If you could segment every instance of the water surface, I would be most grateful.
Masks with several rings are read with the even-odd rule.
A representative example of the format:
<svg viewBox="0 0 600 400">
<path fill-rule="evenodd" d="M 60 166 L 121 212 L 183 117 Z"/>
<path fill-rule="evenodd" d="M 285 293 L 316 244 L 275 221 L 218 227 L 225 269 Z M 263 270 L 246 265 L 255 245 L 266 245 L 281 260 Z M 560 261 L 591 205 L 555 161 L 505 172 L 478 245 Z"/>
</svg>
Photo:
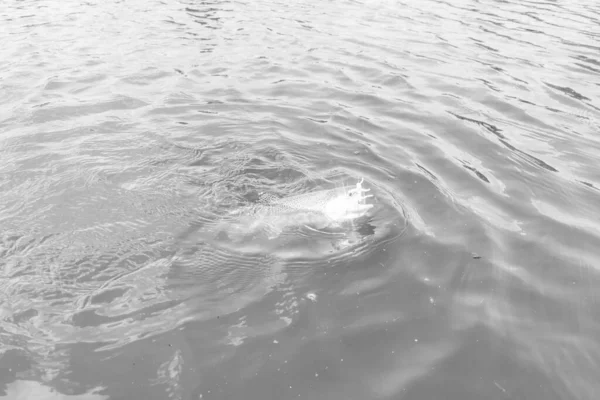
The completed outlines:
<svg viewBox="0 0 600 400">
<path fill-rule="evenodd" d="M 0 398 L 89 399 L 574 399 L 595 400 L 600 392 L 600 217 L 600 44 L 600 6 L 590 1 L 401 0 L 369 1 L 142 1 L 6 0 L 0 10 L 0 362 Z M 288 196 L 355 182 L 363 177 L 375 196 L 376 207 L 368 219 L 342 232 L 293 229 L 272 240 L 261 236 L 238 244 L 205 230 L 228 212 L 255 202 L 259 192 Z"/>
</svg>

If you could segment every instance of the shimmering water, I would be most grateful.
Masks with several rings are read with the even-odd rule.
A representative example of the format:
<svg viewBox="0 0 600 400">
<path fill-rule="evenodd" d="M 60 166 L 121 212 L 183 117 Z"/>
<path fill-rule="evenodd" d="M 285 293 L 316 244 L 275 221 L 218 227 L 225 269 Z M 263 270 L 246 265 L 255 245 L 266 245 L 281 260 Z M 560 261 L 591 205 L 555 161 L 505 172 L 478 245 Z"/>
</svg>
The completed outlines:
<svg viewBox="0 0 600 400">
<path fill-rule="evenodd" d="M 19 399 L 527 399 L 597 399 L 600 389 L 600 8 L 596 1 L 397 0 L 350 1 L 36 0 L 4 0 L 0 14 L 0 398 Z M 338 232 L 298 227 L 271 239 L 260 236 L 238 243 L 204 229 L 231 211 L 254 203 L 260 192 L 288 196 L 353 183 L 362 176 L 376 198 L 369 219 Z"/>
</svg>

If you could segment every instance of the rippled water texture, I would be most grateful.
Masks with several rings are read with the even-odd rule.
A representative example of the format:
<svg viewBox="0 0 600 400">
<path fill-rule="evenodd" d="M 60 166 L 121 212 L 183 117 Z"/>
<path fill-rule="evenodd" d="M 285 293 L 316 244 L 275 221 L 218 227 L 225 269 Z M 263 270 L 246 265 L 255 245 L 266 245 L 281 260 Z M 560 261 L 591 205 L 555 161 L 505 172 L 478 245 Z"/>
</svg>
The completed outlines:
<svg viewBox="0 0 600 400">
<path fill-rule="evenodd" d="M 330 1 L 4 0 L 0 12 L 0 398 L 17 399 L 468 399 L 597 399 L 600 392 L 600 5 L 584 0 Z M 283 197 L 352 184 L 363 177 L 376 205 L 367 218 L 336 230 L 294 226 L 273 238 L 258 234 L 237 242 L 213 229 L 225 216 L 254 203 L 264 193 Z"/>
</svg>

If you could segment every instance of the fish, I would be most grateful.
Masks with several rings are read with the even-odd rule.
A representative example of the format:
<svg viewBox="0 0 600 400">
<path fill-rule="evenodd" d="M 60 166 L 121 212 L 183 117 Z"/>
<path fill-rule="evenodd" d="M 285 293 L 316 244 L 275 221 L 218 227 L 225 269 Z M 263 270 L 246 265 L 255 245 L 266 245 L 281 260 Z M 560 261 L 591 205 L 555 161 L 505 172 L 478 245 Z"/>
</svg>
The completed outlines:
<svg viewBox="0 0 600 400">
<path fill-rule="evenodd" d="M 355 185 L 322 190 L 281 198 L 271 194 L 261 193 L 257 202 L 230 213 L 229 217 L 234 219 L 226 222 L 220 228 L 230 236 L 242 236 L 254 234 L 260 231 L 266 232 L 269 239 L 273 239 L 289 228 L 306 226 L 321 229 L 329 227 L 339 227 L 346 223 L 356 220 L 366 215 L 373 206 L 365 201 L 374 196 L 365 194 L 371 190 L 362 187 L 363 178 Z"/>
</svg>

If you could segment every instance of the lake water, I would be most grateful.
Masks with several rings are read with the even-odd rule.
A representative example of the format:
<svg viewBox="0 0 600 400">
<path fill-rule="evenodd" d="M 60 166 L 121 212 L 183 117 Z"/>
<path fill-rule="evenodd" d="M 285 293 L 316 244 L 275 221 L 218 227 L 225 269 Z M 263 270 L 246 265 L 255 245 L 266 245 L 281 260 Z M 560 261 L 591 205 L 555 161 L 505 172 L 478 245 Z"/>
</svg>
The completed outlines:
<svg viewBox="0 0 600 400">
<path fill-rule="evenodd" d="M 129 0 L 4 0 L 0 10 L 0 399 L 219 399 L 596 400 L 600 394 L 600 7 L 595 1 L 408 0 L 257 1 Z M 259 234 L 237 241 L 207 229 L 235 210 L 257 202 L 261 192 L 282 197 L 356 183 L 361 177 L 373 195 L 370 216 L 339 231 L 294 227 L 273 238 Z"/>
</svg>

